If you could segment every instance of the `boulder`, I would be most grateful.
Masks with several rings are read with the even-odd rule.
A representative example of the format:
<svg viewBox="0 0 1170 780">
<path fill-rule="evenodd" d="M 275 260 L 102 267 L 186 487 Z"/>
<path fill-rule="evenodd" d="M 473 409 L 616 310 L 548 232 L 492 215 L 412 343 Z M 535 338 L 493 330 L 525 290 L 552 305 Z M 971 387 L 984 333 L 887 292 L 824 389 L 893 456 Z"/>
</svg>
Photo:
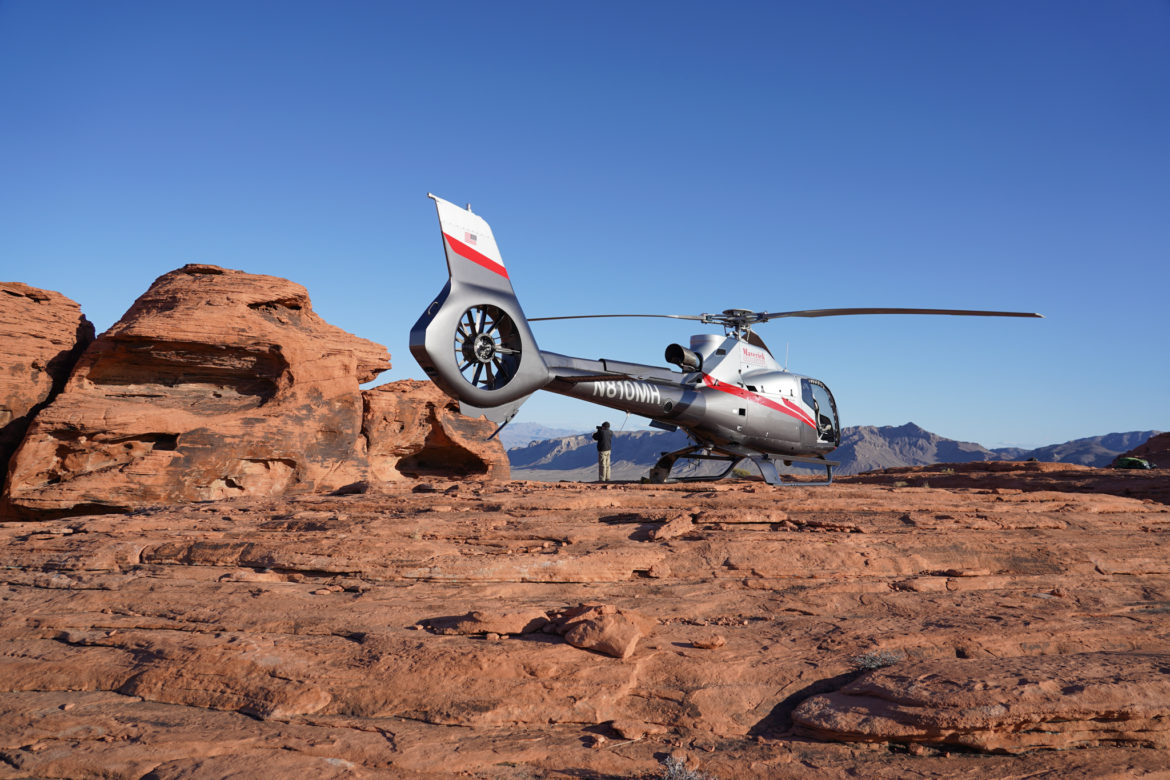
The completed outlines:
<svg viewBox="0 0 1170 780">
<path fill-rule="evenodd" d="M 572 646 L 623 659 L 629 658 L 635 651 L 638 641 L 650 632 L 650 621 L 632 611 L 619 609 L 611 604 L 598 605 L 582 605 L 565 611 L 556 621 L 554 630 L 563 636 L 566 642 Z"/>
<path fill-rule="evenodd" d="M 391 366 L 386 348 L 328 324 L 313 312 L 306 289 L 292 281 L 205 265 L 188 265 L 159 277 L 110 330 L 100 336 L 79 360 L 64 391 L 35 418 L 11 467 L 4 503 L 8 514 L 37 517 L 128 510 L 148 505 L 247 496 L 277 495 L 294 488 L 317 491 L 334 489 L 366 478 L 365 439 L 362 435 L 363 403 L 360 386 Z"/>
<path fill-rule="evenodd" d="M 663 524 L 651 530 L 649 536 L 651 540 L 663 541 L 686 534 L 695 528 L 691 513 L 687 512 L 680 512 L 669 515 Z"/>
<path fill-rule="evenodd" d="M 94 338 L 94 327 L 83 315 L 78 304 L 57 292 L 42 290 L 17 282 L 0 282 L 0 342 L 4 343 L 0 356 L 0 489 L 4 483 L 10 456 L 16 451 L 34 415 L 62 389 L 77 359 Z"/>
<path fill-rule="evenodd" d="M 459 413 L 458 404 L 429 381 L 401 380 L 364 391 L 365 407 L 363 427 L 367 438 L 371 477 L 379 482 L 433 476 L 507 480 L 510 475 L 509 459 L 498 438 L 490 438 L 498 425 L 483 418 L 473 419 Z"/>
</svg>

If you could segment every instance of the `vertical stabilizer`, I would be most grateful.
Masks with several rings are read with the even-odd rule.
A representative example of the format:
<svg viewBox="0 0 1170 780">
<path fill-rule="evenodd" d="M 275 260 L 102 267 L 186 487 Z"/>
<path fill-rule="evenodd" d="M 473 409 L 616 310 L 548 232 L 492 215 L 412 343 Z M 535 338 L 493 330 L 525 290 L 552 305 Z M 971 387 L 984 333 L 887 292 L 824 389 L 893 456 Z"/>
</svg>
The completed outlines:
<svg viewBox="0 0 1170 780">
<path fill-rule="evenodd" d="M 483 218 L 468 209 L 461 208 L 432 194 L 428 196 L 436 203 L 450 278 L 487 288 L 499 290 L 511 296 L 515 295 L 510 279 L 491 228 Z"/>
<path fill-rule="evenodd" d="M 461 403 L 468 413 L 481 413 L 498 423 L 510 418 L 525 398 L 548 382 L 549 374 L 515 293 L 491 228 L 481 216 L 430 194 L 436 204 L 449 275 L 448 283 L 411 329 L 410 346 L 412 354 L 437 386 Z"/>
</svg>

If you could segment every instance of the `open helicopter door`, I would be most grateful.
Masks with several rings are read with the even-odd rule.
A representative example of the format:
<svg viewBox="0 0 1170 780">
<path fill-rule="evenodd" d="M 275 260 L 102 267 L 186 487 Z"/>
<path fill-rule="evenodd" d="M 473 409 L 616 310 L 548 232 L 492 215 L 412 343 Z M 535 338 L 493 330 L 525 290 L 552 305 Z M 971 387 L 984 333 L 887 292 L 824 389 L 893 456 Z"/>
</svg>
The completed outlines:
<svg viewBox="0 0 1170 780">
<path fill-rule="evenodd" d="M 801 380 L 801 394 L 803 403 L 812 411 L 812 416 L 816 427 L 808 432 L 812 434 L 811 443 L 830 443 L 835 446 L 840 443 L 840 430 L 835 401 L 827 386 L 816 380 L 804 377 Z"/>
<path fill-rule="evenodd" d="M 550 376 L 514 291 L 489 224 L 476 214 L 430 194 L 436 204 L 449 273 L 447 284 L 410 330 L 410 351 L 438 387 L 460 402 L 462 414 L 474 417 L 482 415 L 502 425 L 512 418 L 526 398 L 549 381 Z"/>
</svg>

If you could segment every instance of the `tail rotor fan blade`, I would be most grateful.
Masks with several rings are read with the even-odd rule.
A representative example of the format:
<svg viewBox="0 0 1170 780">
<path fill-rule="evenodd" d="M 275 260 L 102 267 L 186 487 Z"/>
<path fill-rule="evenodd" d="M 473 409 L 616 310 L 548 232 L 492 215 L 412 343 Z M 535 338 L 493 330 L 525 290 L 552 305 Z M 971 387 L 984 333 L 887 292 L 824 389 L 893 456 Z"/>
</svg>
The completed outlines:
<svg viewBox="0 0 1170 780">
<path fill-rule="evenodd" d="M 460 319 L 455 333 L 454 348 L 457 367 L 464 380 L 477 389 L 492 391 L 503 387 L 516 375 L 522 356 L 522 342 L 519 332 L 510 316 L 498 307 L 488 303 L 469 308 Z"/>
</svg>

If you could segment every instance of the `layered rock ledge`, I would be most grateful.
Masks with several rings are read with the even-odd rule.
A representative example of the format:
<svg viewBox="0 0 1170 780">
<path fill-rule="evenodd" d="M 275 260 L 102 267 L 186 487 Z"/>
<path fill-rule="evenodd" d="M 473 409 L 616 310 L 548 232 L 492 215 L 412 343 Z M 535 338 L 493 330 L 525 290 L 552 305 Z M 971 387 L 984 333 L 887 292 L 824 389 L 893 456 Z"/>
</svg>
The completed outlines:
<svg viewBox="0 0 1170 780">
<path fill-rule="evenodd" d="M 936 661 L 900 664 L 894 669 L 871 672 L 834 693 L 818 695 L 802 703 L 792 715 L 801 732 L 828 739 L 888 741 L 973 748 L 981 751 L 1019 753 L 1040 748 L 1065 748 L 1105 744 L 1127 744 L 1142 747 L 1170 748 L 1170 653 L 1101 652 L 985 659 Z"/>
</svg>

